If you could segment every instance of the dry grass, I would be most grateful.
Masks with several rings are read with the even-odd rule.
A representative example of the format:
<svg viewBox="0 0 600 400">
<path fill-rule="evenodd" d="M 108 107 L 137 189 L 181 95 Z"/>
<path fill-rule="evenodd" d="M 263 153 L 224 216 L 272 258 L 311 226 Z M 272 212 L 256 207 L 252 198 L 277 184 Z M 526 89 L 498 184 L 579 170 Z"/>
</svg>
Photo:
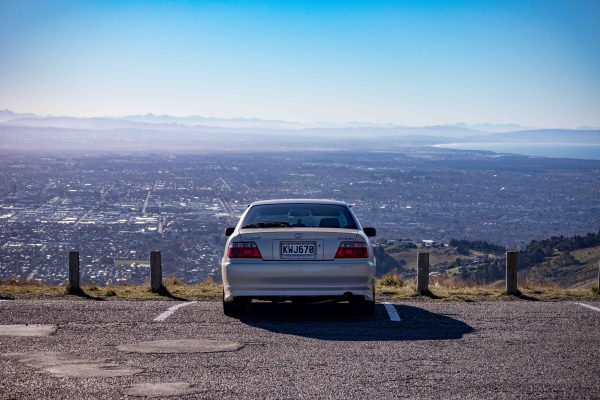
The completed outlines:
<svg viewBox="0 0 600 400">
<path fill-rule="evenodd" d="M 479 301 L 502 300 L 513 300 L 518 299 L 548 301 L 571 300 L 591 300 L 600 301 L 600 295 L 597 288 L 563 288 L 551 283 L 536 284 L 529 282 L 524 282 L 520 287 L 520 295 L 514 296 L 505 294 L 505 287 L 503 281 L 485 285 L 470 283 L 455 278 L 439 277 L 433 277 L 430 281 L 430 295 L 419 295 L 416 291 L 416 281 L 407 282 L 403 287 L 383 285 L 384 281 L 378 281 L 377 291 L 382 299 L 424 299 L 440 301 Z"/>
<path fill-rule="evenodd" d="M 164 281 L 165 286 L 178 286 L 183 284 L 179 279 L 174 276 L 168 276 Z"/>
<path fill-rule="evenodd" d="M 390 272 L 390 273 L 384 275 L 379 279 L 378 283 L 380 286 L 393 287 L 402 287 L 406 284 L 404 280 L 401 276 L 394 272 Z"/>
<path fill-rule="evenodd" d="M 140 286 L 127 284 L 121 285 L 113 285 L 100 288 L 94 285 L 86 285 L 82 286 L 83 295 L 68 295 L 64 286 L 53 286 L 30 282 L 21 282 L 12 280 L 6 283 L 0 283 L 0 298 L 30 299 L 39 298 L 45 299 L 54 298 L 63 298 L 80 299 L 91 298 L 109 300 L 164 300 L 169 298 L 151 292 L 149 286 Z M 211 279 L 206 280 L 197 284 L 184 284 L 174 278 L 167 278 L 164 284 L 171 297 L 176 298 L 195 300 L 220 299 L 222 294 L 222 287 Z"/>
<path fill-rule="evenodd" d="M 600 301 L 600 295 L 597 288 L 562 288 L 552 283 L 536 284 L 525 281 L 520 285 L 521 296 L 509 296 L 504 294 L 504 282 L 500 281 L 493 284 L 485 285 L 469 284 L 456 278 L 438 277 L 432 277 L 430 284 L 431 295 L 422 295 L 415 293 L 415 281 L 406 281 L 401 277 L 395 274 L 389 274 L 378 280 L 376 288 L 379 299 L 386 300 L 412 300 L 457 301 L 498 301 L 519 299 L 551 301 L 566 300 L 591 300 Z M 163 300 L 169 298 L 151 292 L 148 286 L 120 285 L 101 287 L 90 285 L 82 287 L 84 295 L 80 296 L 66 294 L 64 286 L 51 286 L 37 283 L 12 280 L 5 283 L 0 283 L 0 298 L 30 299 L 39 298 L 45 299 L 56 298 L 82 299 L 91 298 L 106 300 Z M 210 278 L 197 284 L 185 284 L 173 278 L 165 279 L 165 285 L 172 298 L 195 300 L 217 300 L 221 298 L 222 292 L 222 286 Z"/>
</svg>

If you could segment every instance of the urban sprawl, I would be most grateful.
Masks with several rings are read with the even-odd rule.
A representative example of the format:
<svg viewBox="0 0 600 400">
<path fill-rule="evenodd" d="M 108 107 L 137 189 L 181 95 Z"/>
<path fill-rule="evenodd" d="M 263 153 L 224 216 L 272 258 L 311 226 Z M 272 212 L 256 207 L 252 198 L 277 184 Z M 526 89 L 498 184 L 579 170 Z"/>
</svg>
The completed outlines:
<svg viewBox="0 0 600 400">
<path fill-rule="evenodd" d="M 368 152 L 248 153 L 147 155 L 55 156 L 35 157 L 30 154 L 3 154 L 0 158 L 0 280 L 17 279 L 59 284 L 66 280 L 68 250 L 80 250 L 82 282 L 93 284 L 143 283 L 148 280 L 149 252 L 156 249 L 162 252 L 164 274 L 191 283 L 211 277 L 218 280 L 226 227 L 235 225 L 247 205 L 255 200 L 275 198 L 323 198 L 343 200 L 351 204 L 364 225 L 377 227 L 377 243 L 417 243 L 421 246 L 439 245 L 453 238 L 484 240 L 516 248 L 535 238 L 596 232 L 600 223 L 600 177 L 598 163 L 517 157 L 501 157 L 484 153 L 422 148 L 405 153 Z"/>
</svg>

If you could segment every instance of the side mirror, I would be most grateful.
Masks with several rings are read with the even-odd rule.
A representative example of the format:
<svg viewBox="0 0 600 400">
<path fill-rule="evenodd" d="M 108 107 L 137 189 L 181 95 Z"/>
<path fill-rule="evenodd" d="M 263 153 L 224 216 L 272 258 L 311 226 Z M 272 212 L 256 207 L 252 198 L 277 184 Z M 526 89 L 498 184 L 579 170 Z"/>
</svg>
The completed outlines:
<svg viewBox="0 0 600 400">
<path fill-rule="evenodd" d="M 375 237 L 376 235 L 376 229 L 371 227 L 364 227 L 363 230 L 367 237 Z"/>
<path fill-rule="evenodd" d="M 225 234 L 227 237 L 231 236 L 232 232 L 233 233 L 235 229 L 235 227 L 227 227 L 225 230 Z"/>
</svg>

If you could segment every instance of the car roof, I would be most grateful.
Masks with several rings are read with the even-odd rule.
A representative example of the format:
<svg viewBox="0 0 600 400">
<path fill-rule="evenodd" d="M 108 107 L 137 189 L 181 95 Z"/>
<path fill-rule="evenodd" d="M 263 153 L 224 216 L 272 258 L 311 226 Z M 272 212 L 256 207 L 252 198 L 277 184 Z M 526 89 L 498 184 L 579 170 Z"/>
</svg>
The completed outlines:
<svg viewBox="0 0 600 400">
<path fill-rule="evenodd" d="M 337 205 L 348 206 L 348 204 L 344 202 L 335 200 L 321 199 L 272 199 L 268 200 L 255 201 L 248 206 L 260 205 L 283 204 L 320 204 Z"/>
</svg>

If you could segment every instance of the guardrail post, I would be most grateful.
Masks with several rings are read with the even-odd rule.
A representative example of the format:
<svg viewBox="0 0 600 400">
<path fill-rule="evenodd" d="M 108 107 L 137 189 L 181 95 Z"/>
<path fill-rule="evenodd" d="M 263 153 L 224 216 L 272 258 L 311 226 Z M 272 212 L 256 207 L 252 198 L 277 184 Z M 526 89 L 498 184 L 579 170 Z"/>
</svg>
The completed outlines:
<svg viewBox="0 0 600 400">
<path fill-rule="evenodd" d="M 151 281 L 151 291 L 157 293 L 161 291 L 162 287 L 162 276 L 161 255 L 160 251 L 151 251 L 150 254 Z"/>
<path fill-rule="evenodd" d="M 597 283 L 598 293 L 600 293 L 600 261 L 599 259 L 598 266 L 598 281 Z"/>
<path fill-rule="evenodd" d="M 518 251 L 506 251 L 506 293 L 511 295 L 519 293 L 518 292 L 517 270 L 518 264 Z"/>
<path fill-rule="evenodd" d="M 67 290 L 68 293 L 73 293 L 73 294 L 81 292 L 80 283 L 80 260 L 78 251 L 69 251 L 69 276 Z"/>
<path fill-rule="evenodd" d="M 429 287 L 428 289 L 429 281 L 429 253 L 425 252 L 418 252 L 417 279 L 417 292 L 421 294 L 425 294 L 429 293 Z"/>
</svg>

